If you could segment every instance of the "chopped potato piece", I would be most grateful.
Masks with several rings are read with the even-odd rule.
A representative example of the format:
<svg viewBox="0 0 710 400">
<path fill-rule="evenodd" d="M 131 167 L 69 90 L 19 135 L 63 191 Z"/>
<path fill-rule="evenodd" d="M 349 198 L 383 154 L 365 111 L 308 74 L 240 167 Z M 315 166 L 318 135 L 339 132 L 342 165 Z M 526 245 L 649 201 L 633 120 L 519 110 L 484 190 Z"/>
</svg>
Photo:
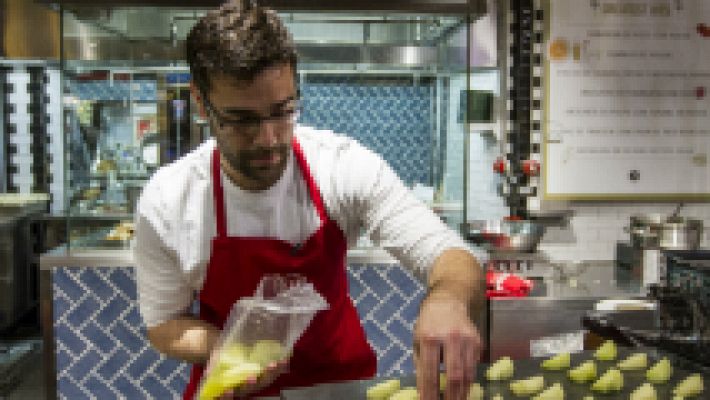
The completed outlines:
<svg viewBox="0 0 710 400">
<path fill-rule="evenodd" d="M 570 367 L 570 354 L 566 352 L 565 353 L 561 353 L 555 356 L 550 358 L 543 361 L 541 365 L 542 368 L 548 370 L 560 370 L 565 369 Z"/>
<path fill-rule="evenodd" d="M 526 379 L 514 381 L 510 383 L 510 388 L 513 393 L 517 396 L 532 395 L 541 391 L 544 387 L 544 379 L 542 375 Z"/>
<path fill-rule="evenodd" d="M 649 383 L 644 383 L 639 387 L 632 392 L 630 396 L 629 400 L 657 400 L 657 395 L 656 391 L 653 386 Z"/>
<path fill-rule="evenodd" d="M 588 360 L 575 368 L 568 371 L 568 375 L 570 379 L 575 382 L 580 383 L 588 382 L 594 380 L 597 376 L 597 370 L 595 362 L 591 360 Z"/>
<path fill-rule="evenodd" d="M 596 392 L 607 393 L 614 391 L 620 391 L 623 386 L 623 376 L 619 370 L 614 368 L 612 368 L 607 371 L 592 385 L 591 389 Z"/>
<path fill-rule="evenodd" d="M 699 374 L 693 374 L 688 377 L 679 383 L 673 390 L 673 394 L 676 396 L 685 397 L 689 397 L 696 396 L 704 391 L 704 386 L 703 377 Z"/>
<path fill-rule="evenodd" d="M 248 378 L 257 376 L 264 370 L 259 364 L 246 362 L 235 366 L 225 370 L 221 373 L 222 384 L 227 388 L 237 387 L 246 381 Z"/>
<path fill-rule="evenodd" d="M 497 360 L 494 364 L 490 366 L 486 372 L 486 378 L 491 381 L 495 381 L 508 379 L 512 377 L 514 372 L 514 365 L 512 360 L 508 357 L 502 357 L 501 359 Z"/>
<path fill-rule="evenodd" d="M 277 340 L 260 340 L 255 343 L 250 352 L 249 357 L 249 361 L 260 365 L 264 368 L 268 367 L 271 363 L 283 360 L 286 356 L 284 347 Z"/>
<path fill-rule="evenodd" d="M 672 374 L 672 367 L 670 361 L 664 357 L 649 369 L 646 373 L 646 377 L 649 382 L 658 384 L 667 382 L 670 378 Z"/>
<path fill-rule="evenodd" d="M 204 400 L 217 398 L 229 389 L 238 387 L 251 377 L 258 376 L 262 371 L 261 365 L 247 362 L 243 362 L 229 367 L 218 366 L 212 370 L 205 380 L 200 391 L 199 399 Z"/>
<path fill-rule="evenodd" d="M 480 384 L 479 383 L 475 383 L 470 385 L 468 396 L 468 400 L 483 400 L 484 396 L 484 390 Z"/>
<path fill-rule="evenodd" d="M 216 354 L 214 363 L 202 384 L 199 395 L 200 400 L 212 399 L 221 396 L 225 391 L 240 386 L 250 378 L 259 376 L 270 362 L 282 359 L 285 355 L 281 343 L 271 340 L 257 341 L 251 349 L 247 345 L 240 343 L 234 343 L 226 345 Z"/>
<path fill-rule="evenodd" d="M 615 343 L 611 340 L 607 340 L 595 351 L 594 356 L 597 360 L 604 361 L 610 361 L 615 359 L 617 355 L 617 348 Z"/>
<path fill-rule="evenodd" d="M 633 370 L 638 370 L 643 369 L 647 367 L 647 357 L 646 353 L 636 353 L 631 355 L 622 361 L 617 365 L 620 370 L 628 371 Z"/>
<path fill-rule="evenodd" d="M 247 361 L 248 347 L 240 343 L 235 343 L 224 347 L 219 354 L 217 361 L 219 365 L 223 365 L 230 366 L 242 363 Z"/>
<path fill-rule="evenodd" d="M 366 396 L 367 400 L 385 400 L 389 399 L 391 395 L 400 390 L 400 381 L 397 379 L 391 379 L 379 383 L 369 388 L 366 392 Z"/>
<path fill-rule="evenodd" d="M 551 386 L 536 396 L 531 399 L 533 400 L 564 400 L 564 391 L 562 387 L 559 383 L 556 383 Z"/>
<path fill-rule="evenodd" d="M 418 393 L 416 389 L 412 387 L 406 387 L 393 394 L 388 400 L 418 400 Z"/>
</svg>

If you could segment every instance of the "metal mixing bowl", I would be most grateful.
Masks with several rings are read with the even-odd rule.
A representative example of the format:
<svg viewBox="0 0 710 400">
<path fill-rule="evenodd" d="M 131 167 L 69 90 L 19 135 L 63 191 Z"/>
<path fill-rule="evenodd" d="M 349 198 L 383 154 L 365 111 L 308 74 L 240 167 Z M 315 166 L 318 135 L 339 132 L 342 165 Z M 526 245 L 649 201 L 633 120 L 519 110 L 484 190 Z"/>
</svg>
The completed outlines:
<svg viewBox="0 0 710 400">
<path fill-rule="evenodd" d="M 542 238 L 545 231 L 544 226 L 536 222 L 528 220 L 481 220 L 477 221 L 472 221 L 467 228 L 466 237 L 473 242 L 478 244 L 490 251 L 503 252 L 534 252 Z"/>
</svg>

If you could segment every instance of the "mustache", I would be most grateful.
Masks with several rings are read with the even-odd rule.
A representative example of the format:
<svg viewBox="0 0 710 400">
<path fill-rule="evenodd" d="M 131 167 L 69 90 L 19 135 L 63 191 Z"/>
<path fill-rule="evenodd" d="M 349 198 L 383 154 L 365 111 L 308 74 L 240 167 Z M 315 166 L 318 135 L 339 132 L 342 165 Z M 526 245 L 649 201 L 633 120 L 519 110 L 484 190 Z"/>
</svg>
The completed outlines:
<svg viewBox="0 0 710 400">
<path fill-rule="evenodd" d="M 241 157 L 249 159 L 258 159 L 267 158 L 275 154 L 287 154 L 291 146 L 283 144 L 285 145 L 278 145 L 273 147 L 267 148 L 259 148 L 248 150 L 243 150 L 241 153 Z"/>
</svg>

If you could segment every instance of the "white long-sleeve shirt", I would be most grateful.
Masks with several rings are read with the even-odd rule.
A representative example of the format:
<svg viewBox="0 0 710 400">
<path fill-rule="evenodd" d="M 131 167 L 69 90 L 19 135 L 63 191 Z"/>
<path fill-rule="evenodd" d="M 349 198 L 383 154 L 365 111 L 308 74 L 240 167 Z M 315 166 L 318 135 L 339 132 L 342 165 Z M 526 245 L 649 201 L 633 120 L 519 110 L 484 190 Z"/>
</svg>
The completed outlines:
<svg viewBox="0 0 710 400">
<path fill-rule="evenodd" d="M 313 177 L 321 193 L 328 215 L 337 222 L 351 247 L 366 232 L 374 243 L 386 249 L 405 266 L 417 272 L 425 272 L 444 249 L 455 248 L 469 249 L 466 243 L 408 190 L 383 159 L 349 137 L 298 125 L 295 133 Z M 148 328 L 154 326 L 185 312 L 202 286 L 210 256 L 211 241 L 216 235 L 216 228 L 211 171 L 211 158 L 216 142 L 210 139 L 179 160 L 159 169 L 144 187 L 137 206 L 135 237 L 133 249 L 140 311 Z M 280 180 L 267 190 L 256 192 L 243 191 L 222 173 L 228 236 L 252 236 L 278 238 L 295 244 L 305 241 L 322 223 L 309 196 L 304 179 L 291 153 L 285 171 Z"/>
</svg>

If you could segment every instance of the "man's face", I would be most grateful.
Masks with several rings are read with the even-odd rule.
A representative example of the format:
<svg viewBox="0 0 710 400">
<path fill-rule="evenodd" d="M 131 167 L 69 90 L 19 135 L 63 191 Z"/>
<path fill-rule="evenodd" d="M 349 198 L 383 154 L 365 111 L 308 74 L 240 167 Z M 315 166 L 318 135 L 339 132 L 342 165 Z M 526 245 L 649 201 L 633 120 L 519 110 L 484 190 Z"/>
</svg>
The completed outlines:
<svg viewBox="0 0 710 400">
<path fill-rule="evenodd" d="M 207 110 L 222 158 L 222 166 L 226 173 L 237 185 L 246 190 L 264 190 L 273 185 L 281 176 L 285 168 L 290 152 L 290 145 L 293 134 L 295 114 L 297 110 L 297 91 L 291 66 L 287 64 L 280 64 L 260 72 L 251 82 L 239 81 L 226 75 L 219 75 L 211 78 L 211 91 L 206 100 Z"/>
</svg>

